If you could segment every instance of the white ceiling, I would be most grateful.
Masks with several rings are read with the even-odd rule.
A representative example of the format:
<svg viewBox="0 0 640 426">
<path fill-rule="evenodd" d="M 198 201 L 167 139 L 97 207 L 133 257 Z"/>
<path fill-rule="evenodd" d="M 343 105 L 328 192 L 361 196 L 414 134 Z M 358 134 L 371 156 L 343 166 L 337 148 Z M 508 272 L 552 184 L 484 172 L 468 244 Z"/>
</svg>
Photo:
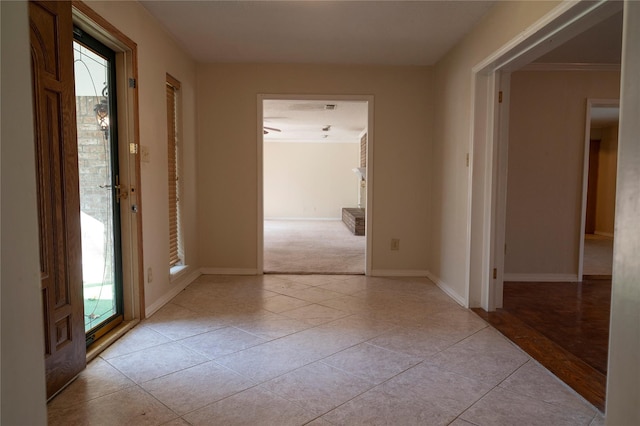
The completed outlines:
<svg viewBox="0 0 640 426">
<path fill-rule="evenodd" d="M 141 0 L 142 4 L 197 61 L 205 63 L 220 62 L 316 63 L 412 65 L 430 65 L 435 63 L 465 35 L 488 11 L 495 1 L 251 1 L 165 1 Z"/>
<path fill-rule="evenodd" d="M 269 142 L 310 142 L 333 143 L 359 143 L 360 136 L 367 127 L 368 105 L 367 101 L 299 100 L 263 100 L 263 114 L 264 126 L 279 129 L 280 132 L 267 129 L 269 133 L 264 135 L 264 141 Z M 335 110 L 330 110 L 325 108 L 326 105 L 335 105 Z M 330 126 L 329 131 L 322 131 L 326 126 Z"/>
<path fill-rule="evenodd" d="M 559 63 L 608 64 L 620 64 L 621 60 L 622 44 L 622 32 L 623 12 L 620 11 L 566 42 L 557 48 L 538 58 L 535 62 L 540 63 Z"/>
</svg>

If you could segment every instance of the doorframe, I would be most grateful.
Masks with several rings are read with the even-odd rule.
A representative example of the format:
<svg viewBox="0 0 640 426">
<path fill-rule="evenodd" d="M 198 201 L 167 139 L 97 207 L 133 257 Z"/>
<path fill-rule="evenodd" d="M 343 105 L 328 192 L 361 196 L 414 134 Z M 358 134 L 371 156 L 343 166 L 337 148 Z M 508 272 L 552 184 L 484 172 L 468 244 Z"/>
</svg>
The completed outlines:
<svg viewBox="0 0 640 426">
<path fill-rule="evenodd" d="M 372 267 L 373 191 L 374 127 L 374 95 L 313 95 L 291 94 L 257 94 L 257 101 L 257 216 L 258 220 L 257 227 L 257 275 L 264 275 L 264 166 L 264 157 L 263 148 L 264 142 L 263 125 L 263 100 L 289 100 L 352 101 L 367 102 L 368 109 L 367 138 L 367 148 L 366 159 L 367 163 L 366 176 L 367 186 L 366 190 L 365 231 L 366 245 L 365 252 L 365 275 L 370 275 Z"/>
<path fill-rule="evenodd" d="M 503 115 L 501 124 L 501 111 L 509 111 L 509 89 L 501 82 L 501 77 L 520 68 L 590 27 L 622 10 L 623 5 L 605 0 L 593 2 L 563 2 L 541 19 L 473 67 L 471 75 L 471 127 L 469 147 L 471 158 L 468 180 L 469 200 L 467 212 L 466 300 L 470 307 L 480 307 L 489 312 L 501 307 L 504 271 L 504 242 L 505 238 L 508 132 L 508 122 Z M 503 103 L 498 102 L 499 88 L 503 90 Z M 473 164 L 482 168 L 474 177 Z M 483 158 L 474 158 L 474 153 L 484 153 Z M 481 239 L 472 245 L 475 237 Z M 495 268 L 495 278 L 491 272 Z"/>
<path fill-rule="evenodd" d="M 142 192 L 140 158 L 138 154 L 139 140 L 139 96 L 136 82 L 138 78 L 137 44 L 116 28 L 82 1 L 72 0 L 72 7 L 74 24 L 116 52 L 117 94 L 120 177 L 120 182 L 128 187 L 129 195 L 126 200 L 121 200 L 121 216 L 121 231 L 123 282 L 123 312 L 125 325 L 117 328 L 114 334 L 105 339 L 109 341 L 116 338 L 145 317 L 142 217 Z M 87 358 L 91 360 L 108 342 L 102 343 L 98 341 L 97 348 L 89 350 Z M 134 82 L 131 88 L 130 80 Z"/>
<path fill-rule="evenodd" d="M 586 103 L 585 124 L 585 138 L 584 149 L 583 172 L 582 192 L 581 211 L 581 223 L 579 237 L 579 251 L 578 274 L 578 281 L 583 281 L 584 259 L 584 247 L 586 224 L 587 194 L 588 190 L 590 152 L 591 132 L 591 111 L 593 107 L 619 107 L 620 103 L 619 99 L 598 99 L 588 98 Z"/>
</svg>

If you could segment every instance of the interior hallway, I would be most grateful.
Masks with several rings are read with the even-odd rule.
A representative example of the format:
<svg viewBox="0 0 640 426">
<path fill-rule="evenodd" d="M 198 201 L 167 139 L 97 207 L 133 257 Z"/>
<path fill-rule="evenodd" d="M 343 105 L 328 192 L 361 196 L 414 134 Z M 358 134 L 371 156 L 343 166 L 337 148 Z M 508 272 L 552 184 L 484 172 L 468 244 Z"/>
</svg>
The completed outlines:
<svg viewBox="0 0 640 426">
<path fill-rule="evenodd" d="M 365 274 L 365 258 L 366 236 L 354 236 L 341 220 L 264 220 L 264 271 L 270 273 L 278 273 Z"/>
<path fill-rule="evenodd" d="M 48 405 L 49 425 L 89 424 L 104 425 L 142 424 L 155 425 L 383 425 L 591 425 L 604 425 L 602 414 L 472 312 L 459 306 L 426 278 L 380 278 L 341 275 L 203 276 L 96 358 L 82 375 Z"/>
</svg>

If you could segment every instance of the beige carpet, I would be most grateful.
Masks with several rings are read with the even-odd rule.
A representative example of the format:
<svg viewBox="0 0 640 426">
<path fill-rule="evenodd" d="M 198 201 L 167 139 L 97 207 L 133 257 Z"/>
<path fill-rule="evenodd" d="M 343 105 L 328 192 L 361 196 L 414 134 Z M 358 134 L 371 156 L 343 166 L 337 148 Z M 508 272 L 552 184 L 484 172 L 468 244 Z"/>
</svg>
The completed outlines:
<svg viewBox="0 0 640 426">
<path fill-rule="evenodd" d="M 341 221 L 302 221 L 264 220 L 264 272 L 290 273 L 363 274 L 365 266 L 365 257 L 366 237 L 353 235 Z"/>
</svg>

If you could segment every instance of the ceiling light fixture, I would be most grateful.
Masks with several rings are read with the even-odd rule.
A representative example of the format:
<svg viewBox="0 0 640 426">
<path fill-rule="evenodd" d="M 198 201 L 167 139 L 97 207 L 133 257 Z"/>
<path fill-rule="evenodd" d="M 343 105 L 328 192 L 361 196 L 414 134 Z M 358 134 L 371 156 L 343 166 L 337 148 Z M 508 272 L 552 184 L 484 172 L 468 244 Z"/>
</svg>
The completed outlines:
<svg viewBox="0 0 640 426">
<path fill-rule="evenodd" d="M 337 105 L 335 104 L 325 104 L 324 109 L 327 110 L 335 110 L 337 107 Z"/>
</svg>

